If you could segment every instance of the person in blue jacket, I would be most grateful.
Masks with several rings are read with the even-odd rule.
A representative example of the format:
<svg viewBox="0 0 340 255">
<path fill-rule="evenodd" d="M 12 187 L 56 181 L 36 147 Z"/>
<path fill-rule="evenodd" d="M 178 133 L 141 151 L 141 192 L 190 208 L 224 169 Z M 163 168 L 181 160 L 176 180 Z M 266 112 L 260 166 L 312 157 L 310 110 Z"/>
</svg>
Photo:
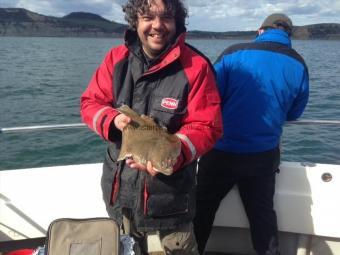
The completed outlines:
<svg viewBox="0 0 340 255">
<path fill-rule="evenodd" d="M 240 194 L 249 222 L 253 246 L 258 255 L 279 254 L 277 218 L 273 203 L 273 198 L 275 191 L 275 175 L 279 172 L 280 154 L 279 144 L 283 126 L 286 121 L 297 119 L 303 112 L 308 100 L 309 90 L 309 77 L 307 67 L 302 57 L 292 48 L 290 39 L 293 27 L 291 19 L 284 14 L 274 13 L 266 18 L 258 31 L 258 35 L 253 42 L 237 44 L 226 49 L 218 59 L 214 65 L 217 75 L 218 86 L 222 101 L 223 123 L 223 136 L 212 150 L 200 158 L 197 179 L 197 211 L 194 223 L 196 236 L 200 253 L 202 254 L 210 234 L 215 215 L 221 201 L 234 185 L 238 186 Z"/>
</svg>

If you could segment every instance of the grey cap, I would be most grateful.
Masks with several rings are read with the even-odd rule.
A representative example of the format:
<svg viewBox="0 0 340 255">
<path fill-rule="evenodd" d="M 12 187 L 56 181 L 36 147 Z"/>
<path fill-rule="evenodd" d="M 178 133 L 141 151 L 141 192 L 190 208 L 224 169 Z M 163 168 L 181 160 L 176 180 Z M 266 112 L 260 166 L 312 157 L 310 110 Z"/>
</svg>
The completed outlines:
<svg viewBox="0 0 340 255">
<path fill-rule="evenodd" d="M 274 13 L 270 15 L 263 21 L 263 22 L 260 28 L 277 28 L 282 27 L 290 34 L 292 30 L 293 26 L 291 19 L 286 15 L 281 13 Z"/>
</svg>

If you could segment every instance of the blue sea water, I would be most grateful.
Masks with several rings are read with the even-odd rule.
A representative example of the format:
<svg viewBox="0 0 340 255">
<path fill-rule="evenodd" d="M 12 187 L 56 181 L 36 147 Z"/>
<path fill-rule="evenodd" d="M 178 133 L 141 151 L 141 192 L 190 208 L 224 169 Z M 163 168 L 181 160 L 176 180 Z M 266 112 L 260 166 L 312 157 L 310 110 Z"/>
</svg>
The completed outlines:
<svg viewBox="0 0 340 255">
<path fill-rule="evenodd" d="M 103 58 L 105 54 L 111 47 L 122 43 L 122 39 L 94 38 L 74 38 L 0 37 L 0 128 L 22 126 L 59 124 L 80 123 L 79 106 L 79 97 L 86 87 L 94 71 Z M 6 134 L 0 134 L 0 170 L 69 164 L 102 162 L 107 144 L 87 128 L 76 128 L 74 129 Z M 314 40 L 316 41 L 293 41 L 293 46 L 304 58 L 309 68 L 310 78 L 310 100 L 302 119 L 323 119 L 340 120 L 340 41 Z M 286 125 L 282 139 L 283 160 L 322 163 L 340 164 L 340 126 L 318 125 Z M 230 40 L 189 40 L 189 42 L 204 53 L 214 62 L 218 56 L 227 46 L 242 41 Z"/>
</svg>

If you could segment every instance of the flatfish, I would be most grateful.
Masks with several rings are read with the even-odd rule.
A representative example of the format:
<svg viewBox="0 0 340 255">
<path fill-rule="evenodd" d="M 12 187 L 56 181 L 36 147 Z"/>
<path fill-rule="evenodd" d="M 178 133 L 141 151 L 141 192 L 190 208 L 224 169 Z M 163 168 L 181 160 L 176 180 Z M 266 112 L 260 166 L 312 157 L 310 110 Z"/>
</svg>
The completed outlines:
<svg viewBox="0 0 340 255">
<path fill-rule="evenodd" d="M 139 115 L 128 106 L 124 105 L 117 109 L 117 110 L 131 118 L 131 122 L 122 130 L 122 145 L 118 160 L 123 160 L 129 157 L 132 157 L 134 161 L 143 165 L 147 165 L 147 161 L 151 161 L 154 168 L 158 171 L 166 175 L 171 175 L 173 172 L 173 167 L 176 162 L 181 150 L 181 143 L 177 135 L 169 134 L 166 128 L 159 125 L 150 117 L 145 115 Z"/>
</svg>

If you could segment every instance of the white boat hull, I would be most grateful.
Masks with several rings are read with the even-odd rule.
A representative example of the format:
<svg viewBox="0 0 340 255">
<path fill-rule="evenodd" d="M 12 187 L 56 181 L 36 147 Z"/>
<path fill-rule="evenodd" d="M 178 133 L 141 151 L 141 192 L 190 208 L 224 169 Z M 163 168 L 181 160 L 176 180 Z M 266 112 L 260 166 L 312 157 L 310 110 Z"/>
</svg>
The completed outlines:
<svg viewBox="0 0 340 255">
<path fill-rule="evenodd" d="M 101 193 L 100 182 L 102 170 L 102 164 L 82 164 L 28 169 L 0 171 L 0 241 L 40 237 L 45 236 L 49 223 L 57 218 L 79 218 L 102 217 L 107 216 Z M 278 217 L 279 231 L 304 236 L 326 237 L 340 240 L 340 205 L 338 195 L 340 191 L 340 166 L 323 164 L 303 164 L 295 162 L 283 162 L 280 167 L 281 171 L 277 178 L 277 185 L 275 199 L 275 205 Z M 214 224 L 216 232 L 226 230 L 244 231 L 249 227 L 236 186 L 222 202 L 217 214 Z M 210 240 L 210 246 L 212 250 L 216 250 L 218 245 L 214 240 Z M 333 178 L 326 183 L 321 177 L 326 173 Z M 216 234 L 215 241 L 222 238 L 224 234 Z M 302 238 L 298 238 L 298 242 L 303 242 Z"/>
</svg>

